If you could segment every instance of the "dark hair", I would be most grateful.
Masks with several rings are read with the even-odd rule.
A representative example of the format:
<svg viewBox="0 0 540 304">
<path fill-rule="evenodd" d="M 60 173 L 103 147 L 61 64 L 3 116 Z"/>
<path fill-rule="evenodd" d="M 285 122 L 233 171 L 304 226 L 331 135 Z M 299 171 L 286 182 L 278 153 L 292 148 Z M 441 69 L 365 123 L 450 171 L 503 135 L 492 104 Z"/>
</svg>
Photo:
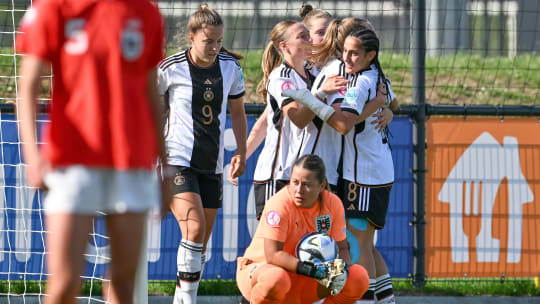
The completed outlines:
<svg viewBox="0 0 540 304">
<path fill-rule="evenodd" d="M 345 39 L 351 32 L 368 28 L 368 29 L 373 28 L 370 22 L 365 19 L 348 17 L 350 18 L 338 19 L 332 20 L 329 24 L 324 37 L 320 44 L 314 46 L 313 55 L 308 59 L 316 66 L 321 67 L 327 64 L 331 59 L 340 57 L 342 52 Z"/>
<path fill-rule="evenodd" d="M 313 19 L 320 18 L 324 18 L 328 19 L 332 18 L 331 14 L 321 9 L 314 9 L 313 6 L 307 3 L 303 3 L 301 8 L 299 12 L 299 15 L 302 19 L 302 23 L 308 27 L 309 28 L 311 28 L 312 22 Z"/>
<path fill-rule="evenodd" d="M 199 6 L 196 12 L 191 15 L 188 21 L 187 26 L 187 32 L 191 34 L 195 34 L 199 30 L 203 28 L 207 25 L 218 26 L 223 26 L 223 21 L 221 17 L 215 10 L 208 7 L 208 6 L 204 4 Z M 234 52 L 232 52 L 223 47 L 221 47 L 220 51 L 228 54 L 239 60 L 243 58 L 241 54 Z"/>
<path fill-rule="evenodd" d="M 320 157 L 314 154 L 308 154 L 301 157 L 295 161 L 294 166 L 297 167 L 303 168 L 315 173 L 317 179 L 321 184 L 326 181 L 326 174 L 324 162 Z"/>
<path fill-rule="evenodd" d="M 362 41 L 362 46 L 366 53 L 375 50 L 376 54 L 371 63 L 375 65 L 378 70 L 378 83 L 384 83 L 388 86 L 387 80 L 385 76 L 381 66 L 378 58 L 379 52 L 379 40 L 377 36 L 374 31 L 367 29 L 363 29 L 350 33 L 349 36 L 354 37 Z"/>
</svg>

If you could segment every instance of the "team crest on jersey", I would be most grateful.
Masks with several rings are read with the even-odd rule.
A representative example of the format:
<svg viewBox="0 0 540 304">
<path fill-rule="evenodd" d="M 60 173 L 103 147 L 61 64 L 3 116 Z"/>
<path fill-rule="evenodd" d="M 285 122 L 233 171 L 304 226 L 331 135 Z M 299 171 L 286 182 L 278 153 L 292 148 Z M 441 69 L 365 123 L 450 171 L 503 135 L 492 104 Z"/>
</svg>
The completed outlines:
<svg viewBox="0 0 540 304">
<path fill-rule="evenodd" d="M 141 26 L 140 20 L 136 19 L 132 19 L 127 21 L 126 28 L 122 31 L 121 38 L 121 44 L 122 54 L 124 58 L 128 61 L 132 61 L 136 60 L 141 56 L 143 49 L 144 38 L 142 34 L 139 29 Z"/>
<path fill-rule="evenodd" d="M 330 231 L 331 227 L 331 218 L 330 214 L 324 214 L 326 215 L 317 216 L 315 220 L 316 220 L 316 228 L 317 232 L 326 232 Z"/>
<path fill-rule="evenodd" d="M 212 88 L 206 88 L 205 93 L 204 91 L 203 97 L 206 102 L 211 102 L 214 98 L 215 95 L 214 94 L 212 90 L 210 89 Z"/>
<path fill-rule="evenodd" d="M 185 182 L 185 177 L 183 176 L 179 173 L 177 173 L 174 179 L 174 184 L 178 186 L 180 186 L 184 184 Z"/>
</svg>

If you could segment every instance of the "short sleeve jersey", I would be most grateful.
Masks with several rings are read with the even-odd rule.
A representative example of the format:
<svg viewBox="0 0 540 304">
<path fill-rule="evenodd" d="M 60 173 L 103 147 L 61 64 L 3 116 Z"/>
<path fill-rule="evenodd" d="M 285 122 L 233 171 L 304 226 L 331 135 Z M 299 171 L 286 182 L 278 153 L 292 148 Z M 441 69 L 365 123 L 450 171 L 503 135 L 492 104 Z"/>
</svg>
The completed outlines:
<svg viewBox="0 0 540 304">
<path fill-rule="evenodd" d="M 244 80 L 242 70 L 237 60 L 229 54 L 222 52 L 218 54 L 216 64 L 208 68 L 202 68 L 193 64 L 190 58 L 189 50 L 184 50 L 165 59 L 159 64 L 158 75 L 158 92 L 166 98 L 169 109 L 169 115 L 166 120 L 165 131 L 168 162 L 172 165 L 185 166 L 205 174 L 219 174 L 223 172 L 224 141 L 224 133 L 228 100 L 242 97 L 245 93 Z"/>
<path fill-rule="evenodd" d="M 268 119 L 266 137 L 264 146 L 259 156 L 257 165 L 254 175 L 254 181 L 259 182 L 265 182 L 271 180 L 289 180 L 293 165 L 300 152 L 300 148 L 304 135 L 303 129 L 298 128 L 285 114 L 282 110 L 284 106 L 295 101 L 291 98 L 281 96 L 281 92 L 290 89 L 294 89 L 311 88 L 311 79 L 304 78 L 284 62 L 270 73 L 267 88 Z"/>
<path fill-rule="evenodd" d="M 45 133 L 47 144 L 44 151 L 45 156 L 54 167 L 78 164 L 94 167 L 103 167 L 121 169 L 152 168 L 157 158 L 157 142 L 155 124 L 147 91 L 149 73 L 163 57 L 163 22 L 157 6 L 148 0 L 97 1 L 91 0 L 39 0 L 34 3 L 21 22 L 19 34 L 15 46 L 18 52 L 37 57 L 44 61 L 52 64 L 53 76 L 52 105 L 50 115 L 51 122 Z"/>
<path fill-rule="evenodd" d="M 251 243 L 243 256 L 255 262 L 265 262 L 264 247 L 264 240 L 267 239 L 278 241 L 284 243 L 283 250 L 294 256 L 297 243 L 304 235 L 314 232 L 326 232 L 337 242 L 342 241 L 346 239 L 346 226 L 343 205 L 340 199 L 334 194 L 326 190 L 321 192 L 322 202 L 318 201 L 312 208 L 304 208 L 296 206 L 293 201 L 288 192 L 288 185 L 273 196 L 266 204 L 261 219 Z"/>
<path fill-rule="evenodd" d="M 387 136 L 383 133 L 377 131 L 372 123 L 376 118 L 370 115 L 366 120 L 356 125 L 345 137 L 343 156 L 343 179 L 364 185 L 373 186 L 391 184 L 394 180 L 394 170 L 392 157 Z M 373 65 L 368 69 L 360 72 L 349 77 L 349 81 L 348 88 L 341 106 L 341 110 L 360 115 L 366 103 L 375 97 L 377 92 L 378 78 L 378 69 Z M 388 99 L 390 101 L 394 98 L 391 94 Z"/>
</svg>

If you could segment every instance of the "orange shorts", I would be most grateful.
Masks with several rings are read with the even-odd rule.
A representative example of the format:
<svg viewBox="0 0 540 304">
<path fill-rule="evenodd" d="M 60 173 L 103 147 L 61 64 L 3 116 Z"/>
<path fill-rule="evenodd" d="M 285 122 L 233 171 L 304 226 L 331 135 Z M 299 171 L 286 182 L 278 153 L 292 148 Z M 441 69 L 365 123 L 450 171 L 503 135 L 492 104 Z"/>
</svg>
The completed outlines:
<svg viewBox="0 0 540 304">
<path fill-rule="evenodd" d="M 243 257 L 237 258 L 237 271 L 236 278 L 237 284 L 243 296 L 252 303 L 273 303 L 271 302 L 259 302 L 252 299 L 252 292 L 256 284 L 280 284 L 279 291 L 284 298 L 278 302 L 288 304 L 297 303 L 312 303 L 322 299 L 317 296 L 317 291 L 320 285 L 315 279 L 289 272 L 278 266 L 272 265 L 265 262 L 258 263 L 254 263 L 250 260 Z M 253 279 L 253 275 L 257 270 L 269 273 L 272 273 L 270 280 L 264 281 L 258 281 Z M 256 274 L 259 279 L 262 276 L 260 272 Z"/>
</svg>

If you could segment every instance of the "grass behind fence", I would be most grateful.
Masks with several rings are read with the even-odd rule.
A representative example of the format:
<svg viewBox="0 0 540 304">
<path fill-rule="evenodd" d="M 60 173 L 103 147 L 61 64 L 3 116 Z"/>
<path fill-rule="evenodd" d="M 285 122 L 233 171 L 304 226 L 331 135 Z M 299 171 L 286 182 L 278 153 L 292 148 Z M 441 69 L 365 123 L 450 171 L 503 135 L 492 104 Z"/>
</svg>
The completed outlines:
<svg viewBox="0 0 540 304">
<path fill-rule="evenodd" d="M 488 278 L 452 279 L 428 279 L 424 288 L 420 288 L 414 287 L 411 279 L 399 279 L 393 278 L 394 291 L 397 296 L 426 295 L 455 296 L 477 296 L 484 295 L 507 296 L 540 296 L 540 288 L 535 287 L 533 279 L 529 278 L 495 279 Z M 0 281 L 0 296 L 8 294 L 24 294 L 31 295 L 44 294 L 46 282 L 14 280 L 10 282 L 6 281 Z M 230 296 L 241 295 L 234 280 L 201 280 L 199 290 L 199 295 L 215 295 Z M 173 295 L 175 287 L 175 280 L 150 280 L 148 284 L 150 295 Z M 89 295 L 91 290 L 91 295 L 101 295 L 102 291 L 102 286 L 101 281 L 91 282 L 86 280 L 81 289 L 81 293 L 85 295 Z"/>
<path fill-rule="evenodd" d="M 431 104 L 486 105 L 540 105 L 540 55 L 520 55 L 514 58 L 496 56 L 488 57 L 459 53 L 457 54 L 426 58 L 426 102 Z M 380 54 L 381 64 L 400 103 L 407 104 L 412 103 L 412 57 L 408 54 L 384 52 Z M 13 56 L 12 48 L 1 48 L 0 53 L 0 77 L 0 95 L 0 101 L 16 98 L 15 73 L 15 62 L 19 68 L 20 56 Z M 256 87 L 262 76 L 261 65 L 262 50 L 243 53 L 244 58 L 241 62 L 244 72 L 247 90 L 246 103 L 254 103 L 261 102 L 261 98 L 255 93 Z M 42 97 L 48 97 L 50 79 L 44 76 L 43 81 Z M 172 53 L 177 50 L 170 49 L 168 53 Z"/>
</svg>

